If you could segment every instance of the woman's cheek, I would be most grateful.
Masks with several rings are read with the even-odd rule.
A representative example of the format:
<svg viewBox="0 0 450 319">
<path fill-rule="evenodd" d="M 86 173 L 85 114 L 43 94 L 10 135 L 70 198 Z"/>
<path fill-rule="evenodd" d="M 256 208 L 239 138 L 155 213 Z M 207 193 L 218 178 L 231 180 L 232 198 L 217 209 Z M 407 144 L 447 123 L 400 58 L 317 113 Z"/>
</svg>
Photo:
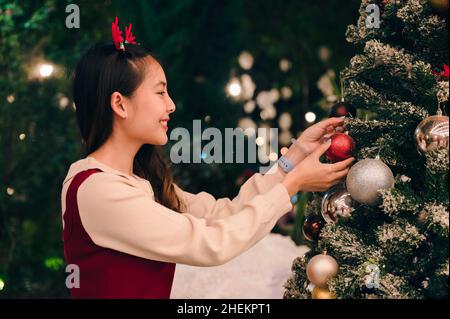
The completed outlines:
<svg viewBox="0 0 450 319">
<path fill-rule="evenodd" d="M 142 137 L 146 138 L 152 135 L 159 123 L 155 120 L 148 117 L 146 117 L 140 116 L 142 117 L 137 117 L 134 122 L 131 126 L 130 129 L 134 132 L 133 136 L 134 135 L 139 138 L 143 138 Z"/>
</svg>

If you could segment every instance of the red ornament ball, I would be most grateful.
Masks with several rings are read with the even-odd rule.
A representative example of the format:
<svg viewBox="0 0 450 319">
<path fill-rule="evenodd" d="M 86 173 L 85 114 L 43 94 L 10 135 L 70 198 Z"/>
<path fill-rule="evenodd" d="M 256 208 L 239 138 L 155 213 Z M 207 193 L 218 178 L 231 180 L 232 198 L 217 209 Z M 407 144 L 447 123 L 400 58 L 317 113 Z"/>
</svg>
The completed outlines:
<svg viewBox="0 0 450 319">
<path fill-rule="evenodd" d="M 311 215 L 306 216 L 303 226 L 303 234 L 306 239 L 310 241 L 318 241 L 320 236 L 320 233 L 322 229 L 325 224 L 325 221 L 322 216 L 314 214 L 309 214 Z"/>
<path fill-rule="evenodd" d="M 346 159 L 352 157 L 353 153 L 355 149 L 355 143 L 353 139 L 349 135 L 342 133 L 337 133 L 331 136 L 331 144 L 326 153 L 327 158 L 332 162 L 338 162 Z"/>
<path fill-rule="evenodd" d="M 339 117 L 344 116 L 356 118 L 356 108 L 349 103 L 347 102 L 341 101 L 339 102 L 338 102 L 332 106 L 330 112 L 329 117 Z"/>
</svg>

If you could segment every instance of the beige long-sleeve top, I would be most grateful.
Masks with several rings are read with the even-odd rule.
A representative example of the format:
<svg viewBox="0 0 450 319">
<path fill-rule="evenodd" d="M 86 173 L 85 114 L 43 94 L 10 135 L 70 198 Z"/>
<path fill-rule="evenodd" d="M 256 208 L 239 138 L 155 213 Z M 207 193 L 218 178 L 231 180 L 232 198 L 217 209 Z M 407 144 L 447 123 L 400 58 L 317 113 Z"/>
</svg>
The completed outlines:
<svg viewBox="0 0 450 319">
<path fill-rule="evenodd" d="M 255 174 L 242 185 L 238 195 L 231 200 L 227 198 L 216 199 L 206 191 L 195 194 L 184 191 L 175 184 L 175 190 L 187 206 L 187 211 L 182 213 L 171 210 L 155 201 L 151 184 L 146 180 L 135 175 L 128 175 L 109 167 L 89 156 L 72 164 L 64 181 L 61 194 L 62 214 L 66 206 L 66 194 L 71 181 L 76 174 L 87 169 L 98 168 L 104 171 L 92 175 L 80 185 L 77 195 L 77 201 L 81 220 L 84 228 L 96 245 L 148 259 L 199 266 L 211 266 L 223 264 L 250 248 L 270 232 L 279 218 L 293 208 L 286 188 L 281 183 L 283 176 L 279 169 L 274 173 Z"/>
</svg>

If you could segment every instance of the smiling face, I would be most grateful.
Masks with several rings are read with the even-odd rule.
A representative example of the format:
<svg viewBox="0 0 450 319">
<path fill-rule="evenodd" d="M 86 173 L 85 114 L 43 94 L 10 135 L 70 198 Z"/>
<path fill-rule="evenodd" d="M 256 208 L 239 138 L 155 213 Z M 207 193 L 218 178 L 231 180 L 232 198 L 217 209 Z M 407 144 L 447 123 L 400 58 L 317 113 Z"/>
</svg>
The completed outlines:
<svg viewBox="0 0 450 319">
<path fill-rule="evenodd" d="M 125 105 L 126 115 L 119 123 L 128 138 L 143 144 L 163 145 L 167 143 L 168 139 L 167 135 L 169 114 L 175 111 L 175 105 L 168 93 L 167 88 L 167 82 L 164 71 L 159 63 L 152 59 L 147 58 L 145 63 L 145 78 L 139 86 L 133 93 L 131 97 L 123 97 L 123 102 L 119 104 Z"/>
</svg>

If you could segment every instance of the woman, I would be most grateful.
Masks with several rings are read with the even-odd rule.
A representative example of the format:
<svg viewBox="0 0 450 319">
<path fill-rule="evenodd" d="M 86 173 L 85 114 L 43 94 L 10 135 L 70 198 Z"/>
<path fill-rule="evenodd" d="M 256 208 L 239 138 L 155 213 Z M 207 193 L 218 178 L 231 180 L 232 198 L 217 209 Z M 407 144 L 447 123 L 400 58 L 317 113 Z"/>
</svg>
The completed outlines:
<svg viewBox="0 0 450 319">
<path fill-rule="evenodd" d="M 271 174 L 255 174 L 241 188 L 238 196 L 231 200 L 227 198 L 216 199 L 206 192 L 192 194 L 182 190 L 174 183 L 169 170 L 162 158 L 160 147 L 167 143 L 167 124 L 175 106 L 167 91 L 167 80 L 162 67 L 147 48 L 115 38 L 113 44 L 97 45 L 88 50 L 77 64 L 74 80 L 74 97 L 79 128 L 86 147 L 86 157 L 72 164 L 64 181 L 62 190 L 63 236 L 66 261 L 79 267 L 79 287 L 70 289 L 73 298 L 169 298 L 176 263 L 203 266 L 221 265 L 248 249 L 270 232 L 278 219 L 292 208 L 290 197 L 299 191 L 323 191 L 345 178 L 352 159 L 334 164 L 322 164 L 319 159 L 329 146 L 322 138 L 342 124 L 342 119 L 332 119 L 316 124 L 304 132 L 297 143 L 302 147 L 291 146 L 286 157 L 298 164 L 287 174 L 280 168 Z"/>
</svg>

